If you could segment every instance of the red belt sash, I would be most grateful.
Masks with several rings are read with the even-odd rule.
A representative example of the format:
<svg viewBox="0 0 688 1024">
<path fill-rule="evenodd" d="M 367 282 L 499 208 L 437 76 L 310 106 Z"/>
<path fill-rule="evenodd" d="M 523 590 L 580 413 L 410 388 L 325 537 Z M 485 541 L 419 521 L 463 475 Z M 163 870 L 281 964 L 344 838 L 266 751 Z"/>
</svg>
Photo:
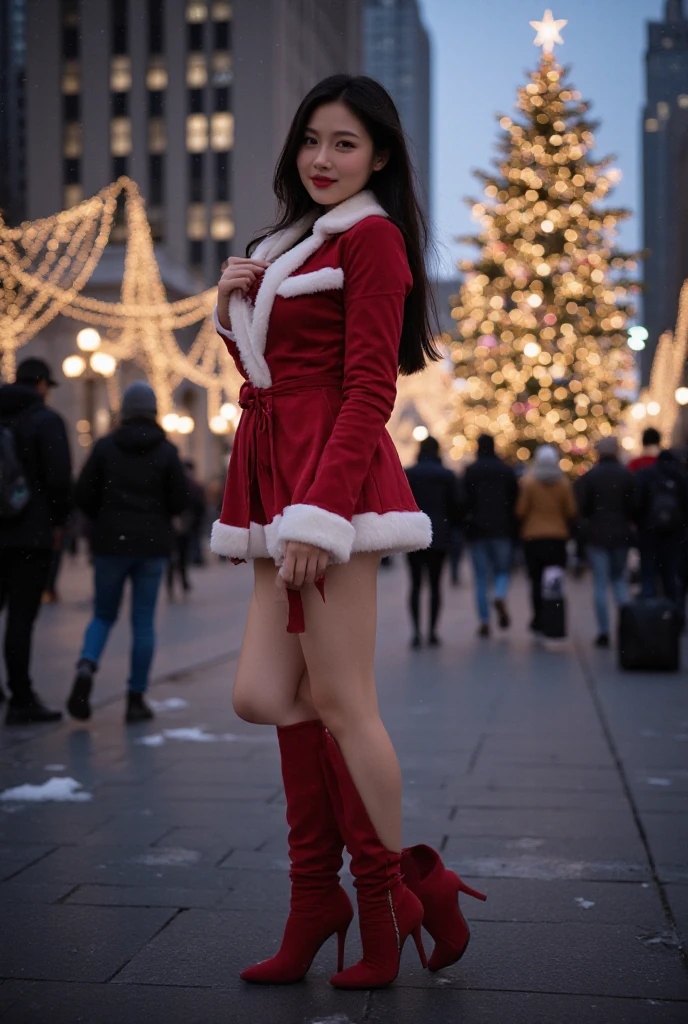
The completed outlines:
<svg viewBox="0 0 688 1024">
<path fill-rule="evenodd" d="M 342 380 L 331 374 L 317 374 L 302 378 L 288 379 L 267 388 L 257 388 L 250 382 L 245 382 L 240 390 L 239 405 L 243 410 L 241 435 L 243 443 L 240 447 L 245 462 L 243 476 L 245 483 L 244 507 L 246 520 L 245 527 L 250 530 L 250 492 L 252 479 L 260 479 L 261 499 L 265 508 L 263 495 L 267 484 L 270 491 L 270 515 L 275 516 L 274 483 L 273 468 L 274 462 L 273 399 L 317 390 L 334 389 L 341 394 Z M 287 631 L 291 633 L 303 633 L 305 629 L 304 611 L 300 591 L 287 588 L 288 606 L 288 616 Z M 323 577 L 314 584 L 325 601 L 325 583 Z"/>
</svg>

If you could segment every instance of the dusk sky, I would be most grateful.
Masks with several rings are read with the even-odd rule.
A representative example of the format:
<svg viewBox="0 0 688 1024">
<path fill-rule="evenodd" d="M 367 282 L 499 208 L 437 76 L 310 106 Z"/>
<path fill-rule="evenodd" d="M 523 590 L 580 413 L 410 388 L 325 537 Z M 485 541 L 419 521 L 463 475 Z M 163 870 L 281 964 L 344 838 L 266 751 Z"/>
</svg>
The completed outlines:
<svg viewBox="0 0 688 1024">
<path fill-rule="evenodd" d="M 475 229 L 463 197 L 479 195 L 480 187 L 470 173 L 476 167 L 487 169 L 493 156 L 498 128 L 494 113 L 512 113 L 517 90 L 539 58 L 540 50 L 533 45 L 535 33 L 528 22 L 541 20 L 546 7 L 551 7 L 555 19 L 567 19 L 569 23 L 562 31 L 565 44 L 554 51 L 562 63 L 571 66 L 573 84 L 592 105 L 592 117 L 602 122 L 597 134 L 597 156 L 614 154 L 623 178 L 611 202 L 634 209 L 635 217 L 621 227 L 621 244 L 631 249 L 641 245 L 641 116 L 644 99 L 644 57 L 648 20 L 662 20 L 666 0 L 419 0 L 422 16 L 431 36 L 433 59 L 433 218 L 443 264 L 441 276 L 451 276 L 458 254 L 471 252 L 452 242 L 452 237 Z"/>
</svg>

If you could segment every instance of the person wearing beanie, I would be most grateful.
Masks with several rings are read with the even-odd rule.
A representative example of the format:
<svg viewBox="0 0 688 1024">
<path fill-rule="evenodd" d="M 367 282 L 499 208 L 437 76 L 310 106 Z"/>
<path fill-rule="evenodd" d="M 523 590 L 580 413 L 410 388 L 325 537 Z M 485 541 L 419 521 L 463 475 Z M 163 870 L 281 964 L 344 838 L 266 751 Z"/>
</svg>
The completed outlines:
<svg viewBox="0 0 688 1024">
<path fill-rule="evenodd" d="M 520 533 L 523 543 L 526 565 L 531 583 L 532 618 L 530 627 L 533 632 L 541 632 L 542 594 L 542 579 L 545 568 L 552 566 L 566 567 L 566 546 L 577 511 L 573 488 L 569 480 L 560 469 L 557 451 L 553 446 L 545 444 L 537 448 L 530 470 L 520 481 L 516 514 L 520 522 Z"/>
<path fill-rule="evenodd" d="M 494 590 L 494 606 L 500 628 L 509 628 L 510 618 L 506 604 L 511 571 L 515 530 L 515 507 L 518 491 L 517 479 L 513 470 L 496 455 L 494 437 L 484 433 L 478 439 L 476 461 L 467 468 L 464 478 L 465 526 L 473 563 L 476 600 L 479 621 L 478 636 L 488 637 L 490 633 L 489 584 L 492 579 Z"/>
<path fill-rule="evenodd" d="M 119 427 L 97 442 L 77 481 L 76 504 L 92 522 L 92 545 L 95 585 L 94 616 L 87 627 L 67 708 L 72 717 L 83 721 L 90 718 L 93 680 L 112 626 L 117 619 L 126 580 L 131 580 L 133 639 L 125 721 L 133 723 L 150 718 L 154 715 L 144 699 L 154 652 L 154 615 L 160 585 L 171 549 L 171 520 L 185 509 L 188 501 L 187 482 L 178 453 L 156 421 L 157 411 L 156 395 L 147 383 L 137 380 L 124 391 Z"/>
<path fill-rule="evenodd" d="M 576 481 L 575 490 L 582 523 L 582 534 L 587 560 L 592 570 L 595 608 L 598 631 L 595 645 L 606 649 L 610 641 L 609 614 L 607 604 L 607 590 L 611 584 L 617 608 L 628 602 L 627 560 L 634 533 L 633 521 L 635 508 L 633 475 L 620 463 L 617 437 L 609 436 L 601 440 L 597 446 L 598 463 Z"/>
<path fill-rule="evenodd" d="M 631 460 L 628 464 L 628 469 L 634 473 L 654 465 L 661 450 L 661 436 L 658 430 L 653 427 L 648 427 L 643 431 L 642 438 L 642 453 Z"/>
</svg>

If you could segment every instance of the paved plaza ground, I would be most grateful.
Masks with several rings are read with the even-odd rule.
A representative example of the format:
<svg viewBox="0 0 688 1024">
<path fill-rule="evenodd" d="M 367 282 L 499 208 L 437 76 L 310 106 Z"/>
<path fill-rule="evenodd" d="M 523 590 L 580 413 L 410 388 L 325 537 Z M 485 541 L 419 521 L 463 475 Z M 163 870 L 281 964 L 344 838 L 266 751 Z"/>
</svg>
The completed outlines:
<svg viewBox="0 0 688 1024">
<path fill-rule="evenodd" d="M 468 583 L 448 592 L 441 650 L 409 651 L 404 566 L 381 571 L 378 673 L 382 712 L 400 757 L 404 778 L 405 842 L 430 842 L 467 881 L 488 893 L 488 902 L 462 901 L 473 932 L 469 952 L 458 965 L 434 976 L 422 970 L 408 942 L 396 986 L 382 992 L 342 993 L 327 984 L 336 962 L 333 942 L 322 949 L 305 983 L 283 988 L 246 987 L 238 978 L 239 969 L 277 950 L 287 909 L 288 887 L 284 805 L 274 731 L 240 723 L 231 710 L 230 689 L 251 579 L 251 568 L 216 565 L 194 572 L 195 589 L 188 601 L 162 605 L 153 690 L 158 718 L 146 726 L 124 728 L 122 695 L 127 653 L 126 623 L 119 624 L 98 677 L 97 710 L 90 723 L 0 730 L 0 795 L 17 786 L 70 778 L 78 784 L 75 801 L 34 803 L 0 799 L 0 1021 L 10 1024 L 610 1024 L 677 1024 L 688 1021 L 688 972 L 681 942 L 688 942 L 688 669 L 673 675 L 619 673 L 613 651 L 595 651 L 589 580 L 571 583 L 572 637 L 566 650 L 547 651 L 528 637 L 526 584 L 518 577 L 511 594 L 515 623 L 508 635 L 478 640 Z M 45 699 L 63 704 L 89 607 L 89 580 L 85 566 L 66 566 L 60 605 L 43 609 L 37 631 L 36 684 Z M 351 928 L 346 963 L 358 959 L 358 937 Z"/>
</svg>

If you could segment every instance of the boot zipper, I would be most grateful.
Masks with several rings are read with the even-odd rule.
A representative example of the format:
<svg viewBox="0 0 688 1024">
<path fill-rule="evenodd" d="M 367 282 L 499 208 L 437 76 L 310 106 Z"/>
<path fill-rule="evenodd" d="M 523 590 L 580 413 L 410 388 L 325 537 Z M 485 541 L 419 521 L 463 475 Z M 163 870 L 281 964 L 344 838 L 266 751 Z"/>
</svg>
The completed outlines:
<svg viewBox="0 0 688 1024">
<path fill-rule="evenodd" d="M 401 952 L 401 946 L 399 929 L 393 902 L 391 891 L 388 890 L 387 894 L 392 918 L 396 935 L 397 948 L 399 953 Z"/>
</svg>

